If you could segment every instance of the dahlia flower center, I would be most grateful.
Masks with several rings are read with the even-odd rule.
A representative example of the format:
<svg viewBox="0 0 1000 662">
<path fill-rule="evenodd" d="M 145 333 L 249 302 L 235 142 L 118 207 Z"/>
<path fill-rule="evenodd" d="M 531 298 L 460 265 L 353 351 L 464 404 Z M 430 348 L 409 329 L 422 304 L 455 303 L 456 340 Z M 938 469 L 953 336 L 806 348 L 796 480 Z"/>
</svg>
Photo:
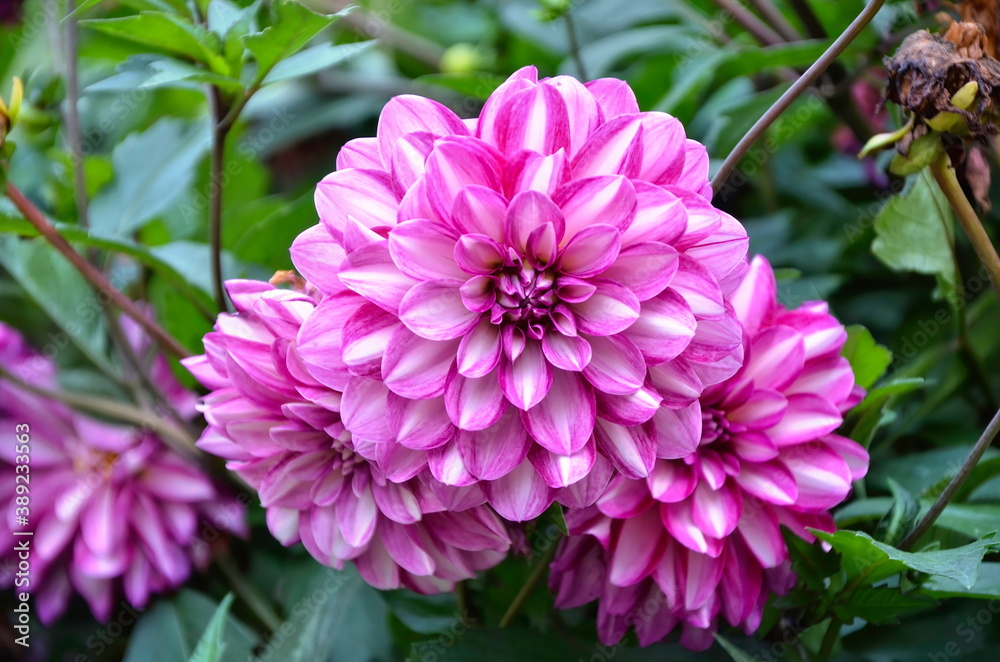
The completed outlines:
<svg viewBox="0 0 1000 662">
<path fill-rule="evenodd" d="M 703 423 L 701 444 L 704 445 L 728 442 L 735 431 L 732 425 L 725 416 L 725 412 L 721 410 L 713 408 L 705 408 L 702 412 Z"/>
<path fill-rule="evenodd" d="M 333 430 L 328 429 L 327 432 L 331 434 L 331 451 L 333 455 L 333 463 L 334 467 L 339 469 L 344 476 L 350 475 L 356 466 L 365 462 L 364 458 L 357 454 L 354 449 L 351 434 L 342 424 L 338 424 L 341 429 L 339 434 L 333 435 Z"/>
<path fill-rule="evenodd" d="M 542 330 L 540 325 L 549 315 L 549 311 L 557 301 L 554 288 L 555 278 L 550 271 L 539 271 L 528 266 L 507 268 L 498 277 L 496 288 L 496 302 L 491 317 L 493 324 L 499 324 L 505 322 L 518 323 L 526 326 L 525 332 L 531 337 L 539 338 Z"/>
</svg>

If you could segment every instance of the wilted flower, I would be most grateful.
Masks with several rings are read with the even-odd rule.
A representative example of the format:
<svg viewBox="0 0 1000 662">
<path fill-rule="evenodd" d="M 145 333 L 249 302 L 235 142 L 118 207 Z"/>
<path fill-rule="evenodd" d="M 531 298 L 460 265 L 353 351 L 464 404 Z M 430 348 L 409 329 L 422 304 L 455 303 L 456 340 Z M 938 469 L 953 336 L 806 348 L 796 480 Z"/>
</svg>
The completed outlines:
<svg viewBox="0 0 1000 662">
<path fill-rule="evenodd" d="M 228 466 L 258 490 L 270 532 L 286 546 L 300 540 L 319 562 L 339 568 L 352 559 L 363 577 L 376 588 L 389 589 L 404 586 L 425 593 L 442 591 L 503 559 L 510 544 L 502 521 L 485 506 L 478 486 L 459 488 L 442 485 L 430 476 L 420 453 L 395 444 L 357 437 L 353 431 L 386 428 L 387 421 L 346 416 L 352 399 L 380 397 L 361 387 L 344 394 L 318 382 L 299 356 L 300 326 L 315 313 L 315 288 L 292 276 L 293 289 L 280 289 L 257 281 L 228 281 L 227 288 L 238 313 L 220 315 L 214 331 L 204 338 L 206 354 L 183 361 L 187 367 L 211 392 L 201 406 L 209 426 L 197 445 L 229 460 Z M 414 436 L 433 434 L 434 430 L 411 430 Z"/>
<path fill-rule="evenodd" d="M 506 519 L 525 520 L 538 516 L 555 498 L 574 507 L 594 502 L 614 469 L 636 478 L 647 475 L 657 454 L 675 457 L 676 449 L 657 430 L 687 425 L 696 437 L 702 422 L 662 413 L 689 404 L 704 388 L 730 376 L 741 363 L 740 329 L 724 298 L 745 272 L 746 233 L 739 223 L 711 205 L 707 154 L 700 144 L 686 139 L 681 122 L 661 112 L 640 113 L 631 89 L 622 81 L 604 78 L 584 85 L 567 75 L 540 81 L 530 66 L 515 73 L 491 95 L 478 119 L 462 120 L 438 102 L 415 96 L 394 97 L 381 113 L 377 137 L 351 140 L 338 155 L 337 170 L 319 184 L 315 197 L 322 224 L 303 233 L 291 248 L 296 267 L 327 296 L 300 333 L 299 352 L 318 380 L 344 394 L 343 415 L 351 420 L 388 421 L 388 428 L 355 431 L 355 436 L 420 452 L 436 478 L 453 486 L 480 482 L 491 505 Z"/>
<path fill-rule="evenodd" d="M 700 397 L 699 417 L 705 422 L 696 450 L 679 460 L 660 459 L 645 481 L 616 477 L 594 507 L 566 513 L 571 534 L 552 565 L 551 581 L 558 607 L 567 608 L 599 599 L 599 634 L 605 644 L 615 643 L 634 625 L 643 646 L 663 638 L 678 625 L 683 625 L 682 644 L 700 650 L 710 646 L 718 615 L 749 633 L 757 628 L 769 592 L 786 592 L 794 581 L 788 568 L 788 552 L 779 527 L 785 525 L 795 534 L 810 539 L 806 526 L 832 531 L 833 522 L 827 511 L 848 496 L 852 482 L 867 473 L 868 455 L 859 444 L 834 434 L 844 412 L 862 397 L 848 362 L 839 355 L 847 335 L 822 302 L 808 302 L 794 311 L 776 304 L 774 275 L 768 263 L 759 256 L 731 299 L 746 333 L 746 363 L 733 378 L 708 390 Z"/>
<path fill-rule="evenodd" d="M 35 395 L 0 377 L 0 425 L 5 431 L 26 433 L 26 444 L 0 443 L 0 498 L 6 520 L 0 538 L 5 554 L 15 547 L 14 531 L 33 531 L 29 573 L 17 577 L 18 590 L 32 592 L 39 617 L 48 624 L 62 613 L 74 589 L 82 595 L 99 621 L 109 618 L 119 592 L 134 606 L 143 608 L 151 594 L 176 587 L 189 577 L 193 567 L 205 568 L 211 557 L 210 542 L 225 532 L 244 534 L 244 505 L 223 494 L 193 461 L 168 448 L 160 438 L 145 430 L 114 425 L 73 412 L 60 402 Z M 8 373 L 32 385 L 47 388 L 55 387 L 55 368 L 51 361 L 33 352 L 16 331 L 0 323 L 0 363 Z M 155 377 L 175 406 L 193 412 L 193 396 L 175 382 L 165 361 Z M 16 484 L 27 485 L 28 500 L 17 501 Z M 0 574 L 0 584 L 15 583 L 14 570 Z M 15 476 L 26 476 L 28 481 L 15 482 Z"/>
</svg>

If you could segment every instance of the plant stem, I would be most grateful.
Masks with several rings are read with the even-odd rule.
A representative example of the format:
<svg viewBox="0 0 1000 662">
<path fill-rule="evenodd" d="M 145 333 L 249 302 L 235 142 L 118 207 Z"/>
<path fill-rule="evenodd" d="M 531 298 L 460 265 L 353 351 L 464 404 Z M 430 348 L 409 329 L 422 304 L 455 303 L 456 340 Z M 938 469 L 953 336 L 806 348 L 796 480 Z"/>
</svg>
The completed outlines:
<svg viewBox="0 0 1000 662">
<path fill-rule="evenodd" d="M 833 617 L 830 622 L 824 636 L 819 653 L 819 659 L 824 660 L 829 659 L 835 646 L 843 624 L 837 617 Z"/>
<path fill-rule="evenodd" d="M 226 137 L 232 124 L 223 121 L 227 118 L 218 87 L 210 86 L 208 95 L 213 123 L 209 183 L 210 237 L 211 267 L 215 302 L 220 313 L 227 311 L 227 301 L 223 283 L 222 264 L 222 210 L 223 206 L 222 175 L 224 167 Z"/>
<path fill-rule="evenodd" d="M 713 0 L 714 4 L 731 17 L 764 46 L 769 46 L 783 43 L 782 37 L 751 12 L 735 0 Z"/>
<path fill-rule="evenodd" d="M 559 541 L 558 537 L 551 541 L 550 547 L 546 550 L 542 557 L 516 595 L 501 619 L 499 627 L 504 628 L 508 627 L 523 607 L 526 602 L 546 573 L 555 555 Z"/>
<path fill-rule="evenodd" d="M 20 379 L 0 366 L 0 376 L 18 388 L 42 397 L 58 401 L 79 410 L 129 423 L 154 433 L 175 449 L 189 457 L 196 456 L 195 440 L 185 431 L 168 424 L 159 416 L 130 405 L 116 401 L 63 391 L 54 391 L 31 384 Z"/>
<path fill-rule="evenodd" d="M 799 17 L 808 35 L 813 38 L 826 38 L 828 34 L 807 0 L 788 0 L 788 3 Z"/>
<path fill-rule="evenodd" d="M 958 217 L 980 260 L 989 273 L 991 281 L 996 292 L 1000 297 L 1000 258 L 975 211 L 965 195 L 958 180 L 954 169 L 946 153 L 931 165 L 931 171 L 939 186 Z"/>
<path fill-rule="evenodd" d="M 589 79 L 581 54 L 581 49 L 572 13 L 572 8 L 565 12 L 564 17 L 571 54 L 577 69 L 577 72 L 580 79 L 585 81 Z"/>
<path fill-rule="evenodd" d="M 93 287 L 105 294 L 123 312 L 134 320 L 167 352 L 179 358 L 190 357 L 191 353 L 166 331 L 150 318 L 133 302 L 112 286 L 105 275 L 82 256 L 60 235 L 44 216 L 12 183 L 7 182 L 7 195 L 26 220 L 30 222 L 46 240 L 70 262 Z"/>
<path fill-rule="evenodd" d="M 717 192 L 721 189 L 738 163 L 751 147 L 795 100 L 820 77 L 823 73 L 861 32 L 878 12 L 886 0 L 871 0 L 864 10 L 836 41 L 824 53 L 767 111 L 741 140 L 725 160 L 712 181 L 713 190 Z M 723 0 L 716 0 L 717 4 Z"/>
<path fill-rule="evenodd" d="M 252 584 L 245 578 L 230 555 L 225 553 L 215 557 L 216 563 L 226 578 L 236 595 L 247 604 L 250 609 L 267 629 L 272 633 L 276 632 L 282 627 L 283 621 L 266 597 Z"/>
<path fill-rule="evenodd" d="M 901 542 L 897 547 L 904 550 L 909 548 L 927 532 L 971 474 L 987 449 L 1000 430 L 1000 409 L 993 418 L 986 428 L 961 467 L 938 497 L 927 513 Z"/>
<path fill-rule="evenodd" d="M 758 12 L 783 39 L 790 42 L 799 41 L 802 37 L 774 5 L 770 0 L 750 0 L 750 3 Z"/>
<path fill-rule="evenodd" d="M 66 132 L 71 154 L 75 201 L 77 209 L 77 220 L 79 225 L 86 230 L 89 226 L 88 203 L 83 162 L 84 158 L 78 108 L 79 96 L 78 67 L 77 61 L 78 51 L 78 30 L 76 17 L 72 15 L 75 8 L 75 0 L 67 0 L 66 7 L 65 31 L 66 107 Z M 91 254 L 92 262 L 96 256 Z"/>
</svg>

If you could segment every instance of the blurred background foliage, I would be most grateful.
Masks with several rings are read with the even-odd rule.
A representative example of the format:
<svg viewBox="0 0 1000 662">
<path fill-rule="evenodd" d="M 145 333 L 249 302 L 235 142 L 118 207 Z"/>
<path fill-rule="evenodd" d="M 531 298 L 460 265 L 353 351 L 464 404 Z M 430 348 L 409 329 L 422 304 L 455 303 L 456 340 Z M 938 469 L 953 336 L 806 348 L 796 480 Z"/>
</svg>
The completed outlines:
<svg viewBox="0 0 1000 662">
<path fill-rule="evenodd" d="M 193 352 L 214 318 L 208 222 L 210 190 L 218 184 L 223 190 L 222 268 L 226 277 L 266 278 L 290 265 L 287 248 L 298 233 L 316 222 L 312 187 L 334 167 L 337 150 L 352 137 L 373 135 L 379 110 L 390 96 L 412 92 L 435 98 L 465 117 L 476 115 L 484 98 L 511 72 L 531 63 L 544 75 L 623 78 L 633 86 L 642 109 L 669 112 L 684 121 L 689 136 L 706 144 L 716 167 L 758 117 L 864 8 L 863 0 L 810 0 L 818 25 L 804 25 L 789 2 L 774 1 L 796 33 L 766 46 L 710 0 L 428 0 L 365 0 L 309 41 L 305 51 L 282 62 L 248 102 L 230 134 L 218 183 L 209 176 L 210 125 L 206 81 L 237 89 L 241 81 L 212 79 L 185 60 L 185 53 L 113 36 L 94 21 L 174 6 L 183 0 L 87 1 L 77 12 L 80 154 L 90 206 L 90 230 L 78 227 L 73 190 L 73 154 L 66 131 L 67 6 L 55 0 L 6 1 L 0 22 L 0 90 L 7 91 L 15 74 L 26 80 L 26 106 L 10 140 L 17 144 L 7 174 L 79 248 L 99 249 L 115 286 L 151 303 L 160 322 Z M 891 0 L 821 82 L 818 94 L 803 95 L 750 153 L 715 203 L 746 223 L 753 253 L 764 253 L 779 271 L 786 304 L 825 298 L 842 321 L 871 331 L 853 330 L 852 345 L 871 385 L 886 365 L 889 371 L 846 425 L 853 437 L 871 444 L 873 471 L 840 514 L 841 524 L 873 533 L 905 503 L 927 503 L 955 470 L 997 407 L 1000 384 L 1000 310 L 970 247 L 952 231 L 951 213 L 919 176 L 904 189 L 884 173 L 888 156 L 859 160 L 855 154 L 870 134 L 899 125 L 891 110 L 876 111 L 884 88 L 882 61 L 908 33 L 935 24 L 928 3 Z M 555 532 L 545 520 L 525 540 L 528 557 L 514 558 L 465 587 L 475 600 L 374 592 L 353 573 L 319 568 L 301 549 L 284 550 L 268 536 L 257 508 L 251 545 L 234 545 L 231 572 L 215 570 L 147 609 L 133 626 L 128 615 L 99 627 L 80 603 L 47 633 L 38 632 L 30 659 L 182 662 L 192 655 L 207 624 L 227 646 L 218 659 L 302 661 L 579 659 L 686 660 L 696 656 L 668 643 L 645 650 L 594 648 L 593 615 L 587 608 L 554 614 L 546 591 L 533 594 L 512 637 L 492 629 Z M 61 364 L 64 389 L 126 398 L 102 316 L 85 314 L 95 295 L 68 263 L 34 235 L 7 200 L 0 198 L 0 319 L 18 327 Z M 847 627 L 836 654 L 873 662 L 922 659 L 930 651 L 948 650 L 947 659 L 995 660 L 1000 628 L 979 626 L 967 640 L 962 624 L 981 623 L 984 603 L 970 598 L 890 609 L 887 623 L 920 611 L 903 623 Z M 929 539 L 953 548 L 1000 528 L 1000 452 L 990 454 L 973 486 L 945 513 Z M 789 599 L 780 618 L 776 609 L 756 640 L 734 635 L 746 659 L 804 659 L 824 631 L 801 617 L 805 608 Z M 236 599 L 230 616 L 211 617 L 234 582 L 274 604 L 288 624 L 268 636 L 246 599 Z M 246 0 L 213 0 L 208 23 L 269 20 Z M 937 595 L 1000 596 L 1000 564 L 986 562 L 977 593 L 940 584 Z M 327 15 L 345 9 L 339 0 L 306 0 L 309 8 Z M 717 646 L 697 659 L 729 659 Z"/>
</svg>

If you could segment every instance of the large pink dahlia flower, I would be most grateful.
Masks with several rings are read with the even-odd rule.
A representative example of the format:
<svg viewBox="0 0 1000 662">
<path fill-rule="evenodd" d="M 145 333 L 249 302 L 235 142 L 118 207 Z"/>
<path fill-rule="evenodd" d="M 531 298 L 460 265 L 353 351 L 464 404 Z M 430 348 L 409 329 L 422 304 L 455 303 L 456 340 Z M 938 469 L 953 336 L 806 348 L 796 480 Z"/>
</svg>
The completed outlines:
<svg viewBox="0 0 1000 662">
<path fill-rule="evenodd" d="M 327 296 L 300 334 L 301 355 L 321 382 L 344 393 L 344 417 L 388 421 L 388 427 L 369 431 L 370 439 L 422 452 L 434 477 L 452 486 L 480 482 L 491 505 L 507 520 L 535 518 L 555 499 L 576 507 L 594 502 L 615 469 L 633 477 L 647 476 L 657 455 L 677 457 L 675 440 L 658 431 L 687 425 L 687 437 L 698 435 L 702 421 L 660 412 L 689 404 L 704 388 L 730 376 L 741 364 L 740 329 L 724 298 L 745 273 L 746 234 L 740 223 L 711 205 L 706 149 L 686 137 L 679 121 L 665 113 L 639 112 L 633 92 L 622 80 L 602 79 L 584 85 L 567 75 L 539 81 L 532 66 L 516 72 L 489 97 L 479 119 L 463 120 L 439 103 L 416 96 L 394 97 L 380 115 L 377 137 L 351 140 L 338 155 L 337 170 L 317 185 L 316 202 L 322 224 L 303 233 L 291 248 L 296 267 Z"/>
<path fill-rule="evenodd" d="M 386 425 L 384 421 L 350 419 L 342 413 L 351 398 L 379 397 L 359 388 L 347 394 L 326 387 L 313 376 L 298 354 L 303 322 L 316 312 L 315 288 L 293 276 L 294 289 L 280 289 L 257 281 L 228 281 L 227 288 L 238 314 L 219 316 L 215 329 L 204 338 L 206 354 L 183 361 L 188 368 L 211 391 L 201 406 L 209 426 L 198 443 L 201 448 L 229 460 L 228 466 L 258 490 L 270 531 L 285 546 L 300 540 L 319 562 L 339 568 L 352 559 L 365 580 L 381 590 L 404 586 L 426 594 L 450 589 L 455 582 L 502 561 L 510 544 L 503 522 L 486 506 L 478 486 L 458 488 L 441 484 L 430 475 L 425 462 L 411 460 L 416 453 L 401 446 L 357 436 L 353 431 Z"/>
<path fill-rule="evenodd" d="M 684 627 L 681 642 L 695 650 L 710 646 L 719 615 L 750 633 L 758 627 L 769 592 L 786 592 L 793 582 L 780 525 L 809 540 L 808 527 L 832 531 L 834 525 L 828 511 L 847 497 L 853 482 L 866 474 L 869 456 L 859 444 L 834 434 L 845 412 L 862 397 L 848 362 L 839 355 L 847 335 L 822 302 L 809 302 L 790 312 L 776 302 L 774 275 L 768 263 L 758 256 L 731 299 L 745 331 L 746 363 L 734 377 L 705 391 L 698 405 L 704 425 L 696 451 L 675 460 L 660 459 L 644 481 L 617 476 L 594 506 L 566 514 L 571 534 L 553 564 L 550 579 L 558 607 L 567 608 L 599 599 L 599 635 L 606 644 L 615 643 L 634 625 L 643 646 L 659 640 L 680 624 Z"/>
<path fill-rule="evenodd" d="M 74 589 L 85 599 L 97 619 L 109 619 L 120 591 L 136 608 L 145 606 L 151 594 L 173 588 L 185 582 L 195 567 L 204 569 L 211 557 L 211 543 L 224 533 L 245 534 L 245 506 L 212 482 L 193 461 L 170 449 L 160 438 L 145 430 L 118 426 L 75 413 L 59 402 L 33 394 L 0 377 L 0 429 L 26 434 L 27 444 L 0 443 L 0 499 L 7 524 L 0 531 L 0 546 L 8 556 L 0 582 L 34 594 L 36 612 L 44 623 L 50 623 L 63 612 Z M 28 384 L 50 389 L 55 387 L 55 365 L 32 350 L 17 331 L 0 323 L 0 366 Z M 194 415 L 194 396 L 175 381 L 166 362 L 154 357 L 156 378 L 174 408 Z M 28 540 L 31 564 L 26 572 L 19 568 L 15 544 Z M 124 325 L 141 357 L 151 345 L 137 336 L 133 325 Z M 16 493 L 15 475 L 28 487 L 28 504 L 21 509 L 25 495 Z M 33 531 L 31 538 L 12 535 L 17 531 Z M 17 518 L 27 516 L 27 524 Z"/>
</svg>

